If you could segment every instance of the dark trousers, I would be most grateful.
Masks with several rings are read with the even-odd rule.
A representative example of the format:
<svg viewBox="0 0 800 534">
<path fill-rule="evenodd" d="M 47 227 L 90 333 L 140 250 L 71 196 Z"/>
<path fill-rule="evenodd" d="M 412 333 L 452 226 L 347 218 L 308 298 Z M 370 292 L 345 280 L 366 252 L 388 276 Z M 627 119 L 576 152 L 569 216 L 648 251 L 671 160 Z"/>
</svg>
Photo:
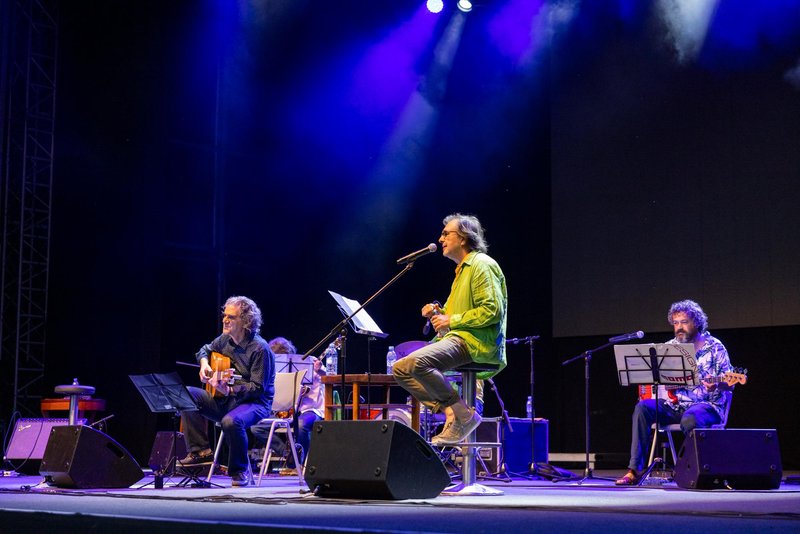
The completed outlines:
<svg viewBox="0 0 800 534">
<path fill-rule="evenodd" d="M 206 448 L 210 448 L 207 429 L 207 420 L 220 423 L 229 449 L 228 472 L 233 475 L 246 471 L 249 466 L 247 451 L 247 429 L 260 420 L 267 417 L 270 412 L 269 407 L 259 404 L 244 403 L 237 405 L 235 399 L 231 397 L 215 399 L 203 389 L 192 387 L 187 387 L 190 393 L 198 407 L 198 411 L 185 412 L 181 414 L 187 449 L 191 452 L 196 452 Z"/>
<path fill-rule="evenodd" d="M 628 468 L 640 472 L 644 469 L 645 453 L 649 450 L 651 435 L 651 426 L 656 420 L 656 402 L 653 398 L 638 402 L 634 410 L 632 420 L 632 430 L 631 455 Z M 687 434 L 695 428 L 705 428 L 721 422 L 721 418 L 712 405 L 704 403 L 698 403 L 681 412 L 673 409 L 663 399 L 659 399 L 658 414 L 659 427 L 671 424 L 680 423 L 682 431 Z"/>
</svg>

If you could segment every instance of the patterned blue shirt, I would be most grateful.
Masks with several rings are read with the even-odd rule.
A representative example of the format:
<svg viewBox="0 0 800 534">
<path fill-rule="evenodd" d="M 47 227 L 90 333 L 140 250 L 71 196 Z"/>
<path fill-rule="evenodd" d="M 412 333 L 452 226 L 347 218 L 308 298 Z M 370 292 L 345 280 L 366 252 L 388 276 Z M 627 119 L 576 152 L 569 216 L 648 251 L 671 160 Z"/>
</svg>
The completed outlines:
<svg viewBox="0 0 800 534">
<path fill-rule="evenodd" d="M 719 377 L 727 372 L 733 371 L 727 350 L 721 341 L 706 332 L 705 336 L 706 340 L 704 344 L 696 353 L 695 358 L 697 362 L 698 375 L 701 380 L 707 377 Z M 722 418 L 725 411 L 726 398 L 730 398 L 717 386 L 710 391 L 701 383 L 695 387 L 680 388 L 673 390 L 678 400 L 678 404 L 675 408 L 682 412 L 694 405 L 700 403 L 707 403 L 713 406 Z M 674 337 L 669 343 L 680 343 Z"/>
</svg>

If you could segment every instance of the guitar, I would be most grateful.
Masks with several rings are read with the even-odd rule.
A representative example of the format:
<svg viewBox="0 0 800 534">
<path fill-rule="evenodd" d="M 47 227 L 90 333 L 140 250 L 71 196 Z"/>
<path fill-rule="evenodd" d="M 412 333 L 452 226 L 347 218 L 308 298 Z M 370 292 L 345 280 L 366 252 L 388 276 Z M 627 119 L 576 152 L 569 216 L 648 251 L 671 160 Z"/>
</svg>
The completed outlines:
<svg viewBox="0 0 800 534">
<path fill-rule="evenodd" d="M 205 389 L 213 398 L 221 398 L 227 396 L 217 390 L 214 384 L 225 383 L 231 387 L 236 381 L 241 379 L 241 375 L 236 374 L 234 368 L 232 368 L 230 358 L 220 353 L 212 352 L 210 356 L 209 364 L 212 369 L 212 373 L 209 377 L 210 381 L 205 384 Z"/>
<path fill-rule="evenodd" d="M 747 380 L 747 369 L 736 369 L 735 371 L 727 372 L 720 376 L 712 376 L 702 379 L 706 382 L 716 383 L 724 383 L 731 387 L 737 384 L 746 384 Z M 658 397 L 664 399 L 668 402 L 674 404 L 678 404 L 678 398 L 673 391 L 684 386 L 672 385 L 658 385 Z M 646 400 L 655 398 L 652 385 L 639 385 L 639 400 Z"/>
</svg>

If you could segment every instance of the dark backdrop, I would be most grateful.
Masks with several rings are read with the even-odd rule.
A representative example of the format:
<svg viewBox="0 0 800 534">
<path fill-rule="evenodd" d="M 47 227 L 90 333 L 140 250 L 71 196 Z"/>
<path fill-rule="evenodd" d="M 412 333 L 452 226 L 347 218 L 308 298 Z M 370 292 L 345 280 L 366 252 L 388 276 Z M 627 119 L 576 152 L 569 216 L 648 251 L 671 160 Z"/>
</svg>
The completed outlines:
<svg viewBox="0 0 800 534">
<path fill-rule="evenodd" d="M 577 452 L 583 449 L 583 364 L 561 367 L 560 362 L 624 330 L 648 329 L 647 342 L 668 338 L 664 314 L 671 300 L 692 296 L 704 304 L 736 364 L 749 367 L 752 382 L 736 391 L 731 426 L 779 428 L 786 464 L 800 442 L 793 418 L 773 391 L 791 391 L 786 366 L 799 339 L 792 301 L 783 299 L 769 322 L 740 308 L 751 302 L 722 290 L 710 293 L 693 276 L 667 268 L 691 264 L 695 223 L 672 232 L 674 218 L 662 212 L 655 223 L 640 214 L 633 223 L 618 215 L 645 200 L 672 207 L 674 188 L 687 192 L 691 204 L 679 209 L 678 222 L 691 217 L 698 194 L 715 196 L 720 174 L 698 193 L 693 185 L 710 169 L 742 167 L 729 161 L 732 153 L 753 172 L 723 172 L 735 185 L 713 205 L 716 214 L 731 199 L 742 223 L 714 226 L 724 243 L 735 242 L 743 225 L 753 230 L 750 243 L 776 227 L 785 246 L 769 246 L 770 269 L 786 269 L 797 255 L 791 211 L 751 228 L 742 192 L 756 187 L 767 200 L 777 179 L 791 186 L 778 194 L 783 204 L 796 198 L 797 91 L 775 80 L 779 68 L 791 68 L 789 50 L 769 56 L 770 68 L 748 66 L 713 76 L 692 67 L 678 67 L 652 36 L 651 13 L 633 8 L 621 24 L 617 1 L 563 16 L 563 2 L 487 2 L 465 18 L 460 34 L 449 9 L 432 22 L 412 3 L 210 2 L 62 2 L 58 98 L 58 120 L 46 389 L 77 376 L 109 401 L 110 431 L 143 462 L 157 429 L 169 428 L 167 419 L 150 414 L 126 375 L 173 370 L 219 332 L 219 307 L 229 294 L 251 295 L 265 311 L 264 337 L 285 335 L 306 351 L 341 318 L 326 290 L 330 289 L 363 301 L 397 271 L 394 259 L 437 239 L 443 217 L 454 210 L 477 214 L 487 227 L 491 253 L 503 266 L 509 284 L 509 338 L 536 334 L 536 414 L 551 419 L 551 452 Z M 371 306 L 369 311 L 390 337 L 372 344 L 369 363 L 365 339 L 350 335 L 348 369 L 383 371 L 386 346 L 421 337 L 420 305 L 446 296 L 455 265 L 430 255 Z M 596 355 L 592 364 L 593 450 L 626 452 L 634 393 L 617 386 L 610 351 Z M 527 346 L 509 346 L 509 367 L 495 381 L 511 414 L 523 416 L 531 368 Z M 780 132 L 780 162 L 759 174 L 762 160 L 738 135 L 751 123 Z M 797 294 L 797 270 L 780 277 L 748 276 L 749 294 Z M 726 247 L 710 251 L 729 286 L 738 279 L 737 251 Z M 689 121 L 678 109 L 704 110 L 721 91 L 728 102 Z M 682 155 L 668 172 L 662 166 L 678 137 Z M 435 46 L 455 34 L 461 38 L 452 57 Z M 695 152 L 686 147 L 730 144 L 741 148 Z M 621 259 L 632 255 L 660 268 L 655 271 Z M 177 367 L 187 383 L 196 382 L 194 370 Z M 617 246 L 627 242 L 647 243 L 646 251 Z M 497 403 L 489 398 L 488 413 L 497 415 Z M 669 251 L 662 263 L 650 256 Z M 741 99 L 753 105 L 739 114 Z"/>
</svg>

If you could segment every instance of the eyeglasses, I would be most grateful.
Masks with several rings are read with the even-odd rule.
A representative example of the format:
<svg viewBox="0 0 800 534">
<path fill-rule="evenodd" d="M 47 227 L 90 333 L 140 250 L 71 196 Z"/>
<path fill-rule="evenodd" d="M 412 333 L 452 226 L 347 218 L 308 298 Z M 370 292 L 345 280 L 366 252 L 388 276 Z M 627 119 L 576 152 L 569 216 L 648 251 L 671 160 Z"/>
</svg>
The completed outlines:
<svg viewBox="0 0 800 534">
<path fill-rule="evenodd" d="M 455 233 L 456 235 L 460 235 L 457 231 L 453 230 L 450 231 L 444 230 L 441 233 L 441 237 L 443 238 L 447 238 L 449 234 Z"/>
</svg>

